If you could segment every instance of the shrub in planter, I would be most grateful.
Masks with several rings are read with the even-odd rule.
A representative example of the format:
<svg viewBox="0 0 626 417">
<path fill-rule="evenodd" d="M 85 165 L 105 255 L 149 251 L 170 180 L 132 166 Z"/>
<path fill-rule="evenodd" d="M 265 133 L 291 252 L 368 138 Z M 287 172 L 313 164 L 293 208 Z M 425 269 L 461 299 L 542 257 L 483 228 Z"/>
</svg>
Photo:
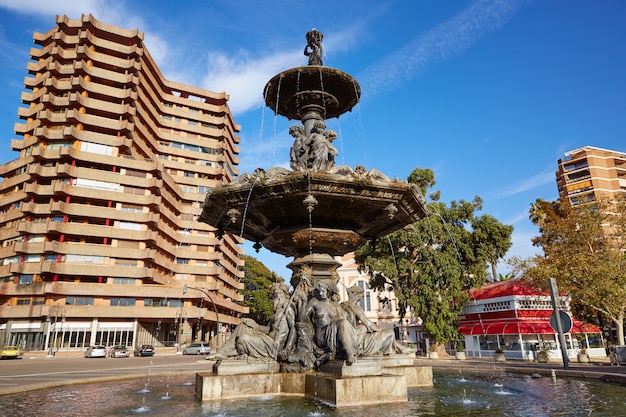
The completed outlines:
<svg viewBox="0 0 626 417">
<path fill-rule="evenodd" d="M 464 360 L 466 359 L 466 355 L 464 351 L 464 347 L 462 344 L 458 344 L 456 348 L 456 354 L 455 356 L 457 360 Z"/>
</svg>

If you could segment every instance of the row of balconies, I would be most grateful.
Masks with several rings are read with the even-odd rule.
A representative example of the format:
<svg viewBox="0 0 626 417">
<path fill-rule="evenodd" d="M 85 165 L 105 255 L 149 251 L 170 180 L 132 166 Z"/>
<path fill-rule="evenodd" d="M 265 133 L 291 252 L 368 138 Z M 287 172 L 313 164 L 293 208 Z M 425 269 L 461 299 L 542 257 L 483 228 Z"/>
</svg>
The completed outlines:
<svg viewBox="0 0 626 417">
<path fill-rule="evenodd" d="M 71 263 L 41 262 L 34 262 L 30 263 L 11 263 L 8 269 L 9 274 L 19 274 L 34 275 L 49 274 L 82 277 L 100 277 L 102 276 L 141 279 L 146 279 L 161 283 L 164 283 L 169 280 L 153 268 L 145 267 L 141 268 L 137 267 L 132 267 Z M 167 269 L 175 273 L 181 273 L 206 276 L 218 276 L 221 272 L 219 268 L 211 267 L 173 264 L 169 261 L 166 263 Z M 158 264 L 159 258 L 166 259 L 158 256 L 153 260 Z"/>
<path fill-rule="evenodd" d="M 33 197 L 44 197 L 61 196 L 65 197 L 69 196 L 103 201 L 111 201 L 148 206 L 152 208 L 158 207 L 161 203 L 161 196 L 151 195 L 141 195 L 122 193 L 124 192 L 91 189 L 83 187 L 78 187 L 62 182 L 55 181 L 49 185 L 44 185 L 29 183 L 24 184 L 24 192 Z"/>
<path fill-rule="evenodd" d="M 192 320 L 201 317 L 202 320 L 216 322 L 215 311 L 210 303 L 204 303 L 204 308 L 199 308 L 195 306 L 181 307 L 107 306 L 88 306 L 72 305 L 54 306 L 38 305 L 0 306 L 0 316 L 4 319 L 21 319 L 42 317 L 46 320 L 49 316 L 53 322 L 56 314 L 63 314 L 67 322 L 71 319 L 85 319 L 90 320 L 94 318 L 103 319 L 126 319 L 131 318 L 135 319 L 172 321 L 181 316 Z M 240 323 L 237 315 L 219 314 L 219 322 L 234 325 Z M 238 311 L 237 313 L 243 314 L 247 311 Z M 56 319 L 61 320 L 60 316 Z"/>
<path fill-rule="evenodd" d="M 178 282 L 173 285 L 152 285 L 148 284 L 136 285 L 102 284 L 67 282 L 55 281 L 57 282 L 41 282 L 33 284 L 16 284 L 4 282 L 0 284 L 0 295 L 11 297 L 39 297 L 54 294 L 68 296 L 91 296 L 96 298 L 117 297 L 130 297 L 139 299 L 158 298 L 164 299 L 175 298 L 193 300 L 204 297 L 202 292 L 191 289 L 183 295 L 182 283 Z M 233 310 L 240 311 L 241 307 L 230 299 L 242 301 L 244 296 L 225 288 L 220 282 L 212 282 L 201 285 L 194 285 L 212 294 L 212 298 L 216 305 Z"/>
<path fill-rule="evenodd" d="M 130 101 L 136 97 L 136 93 L 132 87 L 138 80 L 134 77 L 130 77 L 128 85 L 114 87 L 95 82 L 87 81 L 83 76 L 72 76 L 65 79 L 59 79 L 51 77 L 49 73 L 45 73 L 40 76 L 35 78 L 26 77 L 24 80 L 25 88 L 38 89 L 37 91 L 30 93 L 26 92 L 22 93 L 22 101 L 26 103 L 33 102 L 40 98 L 51 90 L 67 92 L 76 91 L 80 92 L 84 91 L 92 95 L 109 97 L 120 102 L 127 100 Z M 38 91 L 44 91 L 43 94 Z"/>
<path fill-rule="evenodd" d="M 72 103 L 76 103 L 72 107 L 82 106 L 87 109 L 88 114 L 101 113 L 105 113 L 108 115 L 99 117 L 105 117 L 110 120 L 116 120 L 111 117 L 114 116 L 118 121 L 120 117 L 128 118 L 135 115 L 136 109 L 132 106 L 128 104 L 120 104 L 102 100 L 86 97 L 76 92 L 73 92 L 64 97 L 60 97 L 49 94 L 44 94 L 36 105 L 26 108 L 22 107 L 18 109 L 18 116 L 22 119 L 41 117 L 41 112 L 48 108 L 45 103 L 49 103 L 58 108 L 64 108 L 64 111 L 70 112 L 68 109 Z M 52 113 L 48 110 L 50 114 L 58 115 L 58 113 Z"/>
<path fill-rule="evenodd" d="M 122 57 L 97 51 L 94 46 L 84 45 L 75 45 L 74 47 L 66 48 L 55 43 L 51 43 L 41 48 L 30 48 L 30 58 L 36 61 L 44 59 L 48 56 L 52 56 L 56 60 L 62 61 L 77 60 L 90 60 L 104 64 L 113 68 L 117 68 L 123 71 L 138 71 L 141 67 L 140 59 L 142 59 L 143 51 L 139 54 L 125 55 Z M 136 45 L 132 45 L 128 47 L 137 51 L 142 48 Z"/>
</svg>

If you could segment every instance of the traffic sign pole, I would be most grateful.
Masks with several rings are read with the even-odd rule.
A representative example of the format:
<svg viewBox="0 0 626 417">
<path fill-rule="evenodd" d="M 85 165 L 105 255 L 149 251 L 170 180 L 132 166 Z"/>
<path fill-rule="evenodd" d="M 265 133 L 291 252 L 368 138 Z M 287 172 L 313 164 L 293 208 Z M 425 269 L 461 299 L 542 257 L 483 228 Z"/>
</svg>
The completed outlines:
<svg viewBox="0 0 626 417">
<path fill-rule="evenodd" d="M 550 294 L 552 303 L 559 340 L 563 362 L 564 368 L 566 371 L 569 367 L 569 361 L 567 353 L 567 349 L 564 335 L 563 330 L 563 325 L 561 317 L 560 303 L 559 294 L 556 282 L 556 279 L 550 277 L 549 282 Z"/>
</svg>

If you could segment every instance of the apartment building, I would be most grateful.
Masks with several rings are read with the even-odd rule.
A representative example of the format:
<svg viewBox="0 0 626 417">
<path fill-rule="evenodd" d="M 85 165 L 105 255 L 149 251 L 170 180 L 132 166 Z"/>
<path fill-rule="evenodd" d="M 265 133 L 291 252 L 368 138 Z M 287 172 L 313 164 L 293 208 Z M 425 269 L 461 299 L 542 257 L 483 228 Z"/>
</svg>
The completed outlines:
<svg viewBox="0 0 626 417">
<path fill-rule="evenodd" d="M 562 200 L 568 200 L 574 205 L 604 199 L 613 199 L 619 195 L 626 195 L 626 153 L 589 146 L 566 152 L 563 159 L 559 159 L 556 176 L 559 195 Z"/>
<path fill-rule="evenodd" d="M 170 346 L 195 340 L 217 340 L 212 337 L 236 325 L 247 308 L 241 306 L 242 251 L 240 238 L 230 235 L 216 236 L 212 227 L 196 220 L 207 192 L 214 186 L 231 181 L 238 174 L 239 130 L 228 107 L 228 95 L 165 80 L 143 42 L 143 33 L 107 25 L 86 14 L 75 20 L 59 15 L 55 27 L 45 33 L 35 33 L 22 96 L 14 132 L 22 138 L 10 142 L 16 158 L 0 167 L 0 335 L 0 344 L 17 344 L 27 350 L 79 350 L 93 344 L 110 344 Z"/>
</svg>

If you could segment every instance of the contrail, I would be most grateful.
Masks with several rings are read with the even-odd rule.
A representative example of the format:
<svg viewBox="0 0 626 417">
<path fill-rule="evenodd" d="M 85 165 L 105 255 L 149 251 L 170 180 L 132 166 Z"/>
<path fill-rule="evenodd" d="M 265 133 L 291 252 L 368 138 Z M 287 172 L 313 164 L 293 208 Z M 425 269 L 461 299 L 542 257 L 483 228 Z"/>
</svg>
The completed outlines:
<svg viewBox="0 0 626 417">
<path fill-rule="evenodd" d="M 452 18 L 413 40 L 381 61 L 365 70 L 358 78 L 363 88 L 364 93 L 375 94 L 383 89 L 390 89 L 422 72 L 427 66 L 437 63 L 462 52 L 478 41 L 482 37 L 496 30 L 505 24 L 523 7 L 532 2 L 532 0 L 478 0 Z"/>
</svg>

